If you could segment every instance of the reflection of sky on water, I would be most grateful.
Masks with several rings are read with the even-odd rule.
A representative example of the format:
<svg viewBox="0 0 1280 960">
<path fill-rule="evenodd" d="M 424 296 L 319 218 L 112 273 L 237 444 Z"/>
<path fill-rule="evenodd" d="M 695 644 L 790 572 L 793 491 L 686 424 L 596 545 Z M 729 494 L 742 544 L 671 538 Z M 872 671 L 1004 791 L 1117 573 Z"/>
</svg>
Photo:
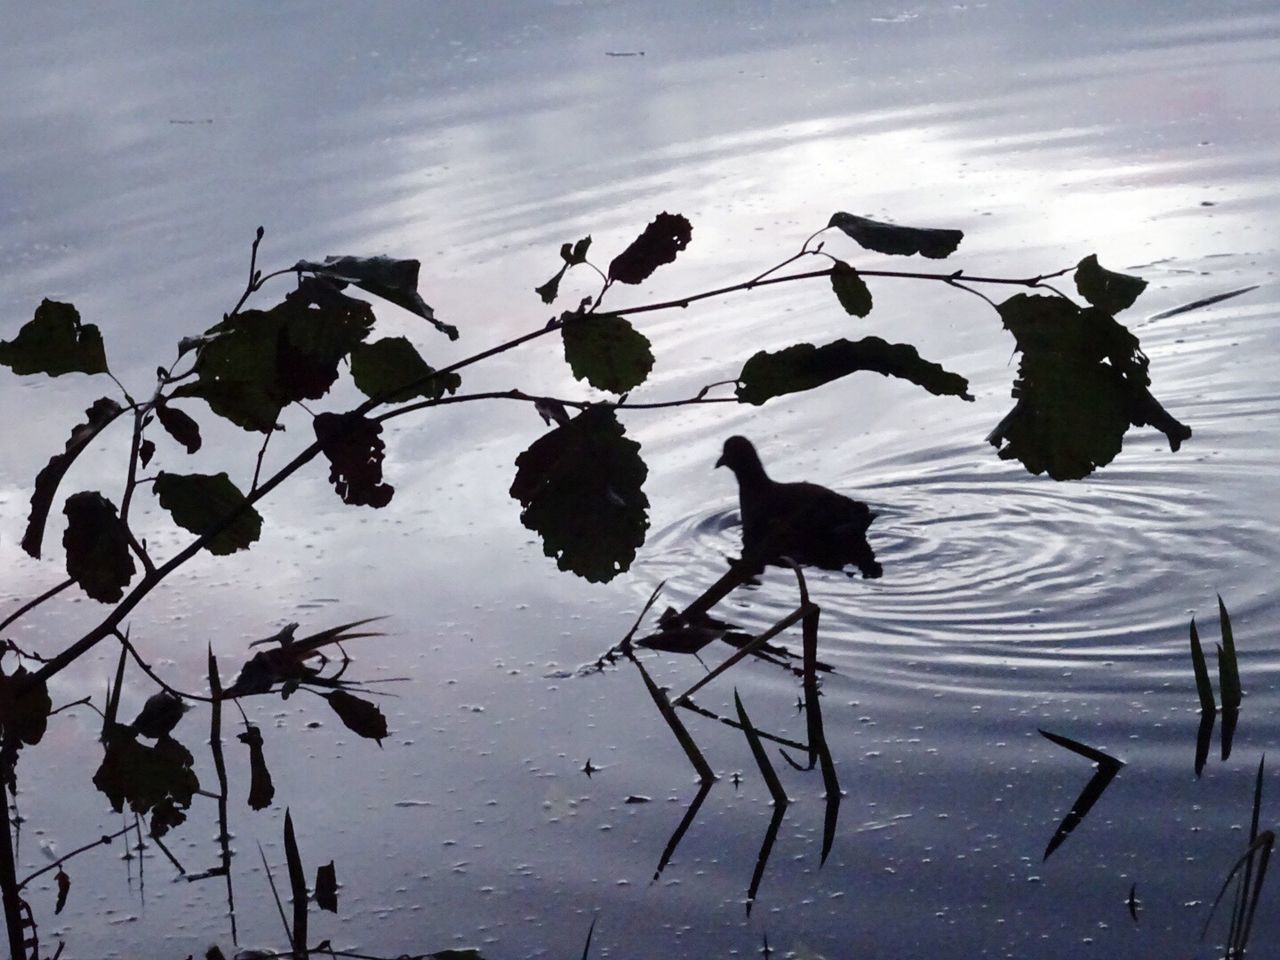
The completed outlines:
<svg viewBox="0 0 1280 960">
<path fill-rule="evenodd" d="M 309 863 L 338 859 L 345 936 L 361 946 L 400 950 L 492 941 L 494 957 L 579 948 L 593 908 L 603 911 L 596 943 L 635 956 L 637 940 L 674 955 L 774 947 L 876 953 L 886 943 L 953 952 L 1075 957 L 1086 937 L 1113 957 L 1188 949 L 1203 914 L 1177 905 L 1212 896 L 1221 874 L 1209 851 L 1233 849 L 1257 752 L 1274 746 L 1275 654 L 1257 647 L 1275 628 L 1274 394 L 1275 296 L 1268 291 L 1152 324 L 1140 318 L 1275 272 L 1276 16 L 1259 3 L 1208 20 L 1192 5 L 759 3 L 528 3 L 141 9 L 31 6 L 6 11 L 0 153 L 0 301 L 8 332 L 45 296 L 72 301 L 104 330 L 115 367 L 139 388 L 179 336 L 211 323 L 238 295 L 254 226 L 265 224 L 267 265 L 331 253 L 383 252 L 422 258 L 425 298 L 465 332 L 454 346 L 395 309 L 381 312 L 385 335 L 410 335 L 439 364 L 541 323 L 549 312 L 530 292 L 554 270 L 559 243 L 590 233 L 604 262 L 662 208 L 690 216 L 695 240 L 679 262 L 615 302 L 638 303 L 747 277 L 785 255 L 836 209 L 967 230 L 959 261 L 970 271 L 1024 276 L 1098 252 L 1105 264 L 1143 267 L 1153 285 L 1134 312 L 1161 399 L 1197 433 L 1176 456 L 1155 435 L 1133 434 L 1113 468 L 1074 488 L 1033 480 L 998 462 L 980 439 L 1008 406 L 1010 341 L 977 300 L 881 282 L 867 331 L 908 341 L 973 378 L 976 404 L 941 401 L 872 377 L 749 412 L 693 410 L 628 419 L 650 456 L 653 536 L 633 575 L 600 589 L 558 575 L 506 496 L 514 455 L 544 428 L 524 407 L 457 408 L 398 422 L 387 438 L 394 503 L 382 512 L 340 510 L 318 465 L 265 505 L 265 537 L 245 562 L 200 559 L 134 617 L 135 636 L 156 662 L 199 686 L 207 642 L 231 675 L 246 643 L 295 618 L 308 630 L 385 612 L 390 636 L 359 649 L 361 675 L 413 677 L 384 704 L 396 733 L 383 752 L 353 742 L 310 696 L 255 705 L 282 802 L 291 803 Z M 648 877 L 693 788 L 682 758 L 628 670 L 589 681 L 550 679 L 616 640 L 658 578 L 681 598 L 718 571 L 737 534 L 702 521 L 732 508 L 732 484 L 709 467 L 730 430 L 757 436 L 781 478 L 821 477 L 880 506 L 876 531 L 894 574 L 875 584 L 817 580 L 829 649 L 828 726 L 847 796 L 834 858 L 816 870 L 822 806 L 817 778 L 788 779 L 795 797 L 750 925 L 740 906 L 769 810 L 741 740 L 706 724 L 696 734 L 717 767 L 745 771 L 741 792 L 720 783 L 659 884 Z M 824 288 L 771 290 L 645 321 L 659 358 L 650 398 L 687 395 L 758 348 L 852 334 Z M 146 904 L 115 885 L 115 860 L 77 860 L 68 931 L 77 956 L 164 942 L 181 956 L 221 933 L 218 889 L 169 885 L 162 861 L 148 861 Z M 7 598 L 47 586 L 58 570 L 18 554 L 30 479 L 103 386 L 78 377 L 0 385 L 7 422 L 0 468 L 0 552 Z M 1184 613 L 1209 614 L 1216 589 L 1233 606 L 1251 695 L 1233 761 L 1191 784 Z M 97 797 L 53 785 L 75 757 L 97 762 L 93 715 L 51 727 L 57 766 L 27 765 L 22 814 L 64 849 L 115 823 Z M 1038 854 L 1088 772 L 1034 734 L 1047 726 L 1124 754 L 1130 762 L 1090 821 L 1043 867 Z M 250 845 L 260 837 L 278 864 L 279 809 L 237 820 L 243 926 L 269 940 L 275 920 Z M 467 390 L 515 384 L 577 396 L 581 388 L 534 345 L 465 377 Z M 738 679 L 756 723 L 803 732 L 784 676 L 756 669 Z M 162 447 L 164 468 L 247 473 L 254 451 L 225 460 L 239 433 L 207 425 L 208 447 L 193 459 Z M 60 604 L 17 638 L 53 646 L 100 614 L 89 602 Z M 791 589 L 777 576 L 734 609 L 752 625 L 785 613 Z M 64 697 L 99 691 L 115 661 L 106 652 L 58 688 Z M 74 480 L 116 491 L 114 448 L 104 442 Z M 198 809 L 181 840 L 193 870 L 208 866 L 208 810 Z M 1140 942 L 1129 936 L 1122 898 L 1135 880 L 1148 906 Z M 696 664 L 654 668 L 673 687 L 692 682 Z M 589 782 L 577 772 L 587 756 L 606 769 Z M 310 434 L 297 418 L 278 451 Z M 728 689 L 709 693 L 706 706 L 729 708 Z"/>
</svg>

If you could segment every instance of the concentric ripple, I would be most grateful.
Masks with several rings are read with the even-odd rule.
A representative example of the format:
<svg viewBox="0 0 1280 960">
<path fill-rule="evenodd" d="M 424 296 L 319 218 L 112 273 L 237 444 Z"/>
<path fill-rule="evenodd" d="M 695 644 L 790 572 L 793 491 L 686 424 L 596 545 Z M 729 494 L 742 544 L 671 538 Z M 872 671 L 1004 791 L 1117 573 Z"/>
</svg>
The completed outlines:
<svg viewBox="0 0 1280 960">
<path fill-rule="evenodd" d="M 1275 538 L 1257 522 L 1231 516 L 1201 464 L 1193 486 L 1177 486 L 1168 478 L 1181 476 L 1145 453 L 1140 466 L 1114 466 L 1083 483 L 1056 483 L 969 447 L 934 447 L 858 466 L 855 482 L 831 484 L 866 500 L 878 514 L 868 536 L 886 572 L 880 581 L 817 570 L 807 572 L 810 589 L 823 610 L 821 636 L 825 658 L 885 683 L 921 686 L 923 673 L 932 674 L 926 685 L 957 689 L 1009 689 L 1034 676 L 1040 693 L 1046 671 L 1058 675 L 1084 665 L 1126 661 L 1119 689 L 1132 689 L 1136 677 L 1151 683 L 1172 674 L 1170 654 L 1184 651 L 1188 609 L 1212 610 L 1215 577 L 1231 558 L 1270 555 Z M 655 578 L 666 578 L 665 603 L 686 604 L 723 572 L 726 560 L 741 549 L 737 509 L 721 508 L 694 515 L 653 534 L 644 569 Z M 792 573 L 771 569 L 759 586 L 739 589 L 724 608 L 746 629 L 761 629 L 785 615 L 798 601 Z M 1230 582 L 1241 595 L 1236 611 L 1245 612 L 1265 587 L 1240 591 L 1241 580 L 1264 574 L 1233 569 Z M 1204 595 L 1186 596 L 1187 577 L 1203 576 Z"/>
</svg>

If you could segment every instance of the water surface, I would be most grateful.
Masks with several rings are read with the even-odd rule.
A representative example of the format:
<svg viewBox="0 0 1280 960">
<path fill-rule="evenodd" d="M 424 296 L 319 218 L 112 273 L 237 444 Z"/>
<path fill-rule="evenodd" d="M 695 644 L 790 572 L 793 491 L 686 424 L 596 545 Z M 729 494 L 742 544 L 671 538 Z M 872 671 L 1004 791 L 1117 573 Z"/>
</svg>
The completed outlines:
<svg viewBox="0 0 1280 960">
<path fill-rule="evenodd" d="M 341 914 L 312 920 L 314 936 L 384 954 L 475 944 L 491 957 L 571 955 L 598 914 L 593 956 L 754 955 L 765 937 L 779 955 L 1195 956 L 1200 924 L 1246 833 L 1255 764 L 1278 740 L 1276 415 L 1278 15 L 1266 5 L 959 4 L 622 2 L 183 10 L 63 7 L 9 11 L 0 76 L 5 89 L 0 292 L 8 337 L 44 296 L 71 301 L 104 331 L 114 371 L 140 392 L 178 338 L 215 322 L 242 289 L 253 228 L 265 224 L 267 266 L 339 252 L 420 257 L 424 297 L 464 334 L 452 345 L 403 311 L 380 310 L 382 333 L 411 336 L 433 364 L 444 364 L 546 322 L 533 289 L 556 268 L 559 244 L 590 233 L 604 263 L 662 209 L 693 221 L 689 251 L 616 305 L 658 300 L 748 278 L 793 252 L 835 209 L 967 232 L 954 264 L 974 273 L 1029 277 L 1091 254 L 1152 284 L 1127 317 L 1151 359 L 1155 395 L 1196 433 L 1176 455 L 1155 431 L 1131 431 L 1116 463 L 1084 482 L 1059 484 L 998 460 L 982 439 L 1008 408 L 1012 342 L 984 303 L 956 291 L 883 280 L 867 321 L 846 318 L 823 285 L 777 287 L 643 320 L 659 361 L 642 399 L 678 398 L 735 374 L 750 351 L 871 333 L 906 342 L 971 378 L 973 405 L 868 375 L 756 408 L 714 407 L 627 415 L 650 465 L 651 536 L 631 572 L 602 587 L 557 573 L 507 495 L 515 456 L 546 428 L 525 407 L 466 405 L 396 422 L 387 444 L 395 501 L 382 512 L 343 509 L 316 466 L 265 505 L 264 538 L 247 557 L 198 559 L 131 618 L 133 635 L 156 666 L 199 688 L 208 643 L 230 674 L 252 641 L 295 619 L 307 630 L 385 613 L 390 636 L 359 648 L 360 675 L 408 678 L 384 704 L 394 732 L 381 751 L 347 733 L 313 696 L 252 702 L 279 792 L 270 811 L 235 810 L 237 907 L 243 945 L 283 944 L 254 842 L 278 865 L 284 804 L 290 805 L 308 865 L 337 861 Z M 872 533 L 887 574 L 876 583 L 818 574 L 826 726 L 845 794 L 834 852 L 821 870 L 822 780 L 782 769 L 792 802 L 750 918 L 745 893 L 772 809 L 741 735 L 709 722 L 691 728 L 721 775 L 661 878 L 652 873 L 697 784 L 632 668 L 567 677 L 620 637 L 660 579 L 666 604 L 693 598 L 737 549 L 736 490 L 714 463 L 725 435 L 751 435 L 780 479 L 813 479 L 856 494 L 881 512 Z M 74 860 L 69 908 L 55 919 L 51 884 L 32 895 L 45 944 L 65 936 L 68 956 L 183 956 L 230 939 L 221 884 L 181 882 L 158 854 L 121 864 L 118 848 Z M 103 386 L 83 378 L 0 380 L 7 421 L 0 470 L 0 550 L 7 606 L 58 581 L 58 559 L 34 563 L 18 551 L 31 479 Z M 87 782 L 99 757 L 95 713 L 61 714 L 21 768 L 22 865 L 29 870 L 121 823 Z M 1232 757 L 1192 774 L 1197 703 L 1185 644 L 1193 612 L 1213 644 L 1218 591 L 1233 612 L 1246 700 Z M 1043 848 L 1089 775 L 1089 764 L 1038 736 L 1040 726 L 1088 742 L 1128 762 L 1086 823 L 1044 864 Z M 468 390 L 512 387 L 583 396 L 553 347 L 539 342 L 469 374 Z M 733 678 L 758 725 L 803 739 L 796 678 L 767 666 L 742 666 Z M 209 425 L 206 448 L 190 460 L 166 450 L 162 467 L 249 475 L 257 441 Z M 45 651 L 97 621 L 97 604 L 60 600 L 12 635 Z M 774 573 L 726 605 L 739 624 L 760 629 L 795 604 L 790 576 Z M 200 800 L 171 846 L 193 871 L 215 862 L 213 803 Z M 56 703 L 100 692 L 115 662 L 107 651 L 58 682 Z M 116 492 L 122 455 L 109 436 L 72 482 Z M 665 657 L 645 661 L 659 681 L 680 689 L 701 675 L 699 664 Z M 1252 294 L 1156 320 L 1178 305 L 1257 283 Z M 268 460 L 279 465 L 310 428 L 299 418 Z M 231 753 L 233 796 L 248 789 L 245 756 Z M 731 711 L 731 684 L 718 684 L 700 702 Z M 1275 938 L 1275 910 L 1262 910 L 1255 942 Z M 152 513 L 159 549 L 183 542 Z M 1275 822 L 1277 786 L 1269 778 L 1263 826 Z M 1135 882 L 1143 910 L 1135 926 L 1124 903 Z M 208 714 L 183 721 L 195 747 Z M 565 303 L 592 290 L 566 282 Z"/>
</svg>

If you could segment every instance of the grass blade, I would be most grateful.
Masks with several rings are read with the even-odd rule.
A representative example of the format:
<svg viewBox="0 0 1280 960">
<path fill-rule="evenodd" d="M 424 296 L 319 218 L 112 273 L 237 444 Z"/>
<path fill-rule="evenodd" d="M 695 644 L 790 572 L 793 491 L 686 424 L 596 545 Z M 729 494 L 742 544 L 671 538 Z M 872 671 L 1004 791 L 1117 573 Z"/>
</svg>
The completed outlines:
<svg viewBox="0 0 1280 960">
<path fill-rule="evenodd" d="M 1047 859 L 1082 821 L 1095 804 L 1115 776 L 1124 765 L 1122 761 L 1101 751 L 1069 738 L 1040 729 L 1040 733 L 1051 741 L 1096 763 L 1099 767 L 1059 825 L 1046 847 L 1043 859 Z"/>
<path fill-rule="evenodd" d="M 1190 643 L 1192 662 L 1195 675 L 1197 691 L 1203 712 L 1217 711 L 1216 705 L 1194 617 L 1190 623 Z"/>
<path fill-rule="evenodd" d="M 1219 686 L 1224 710 L 1240 708 L 1242 695 L 1235 644 L 1229 614 L 1219 594 L 1218 601 L 1222 641 L 1218 656 L 1219 676 Z"/>
<path fill-rule="evenodd" d="M 786 804 L 785 800 L 774 807 L 773 813 L 759 852 L 749 887 L 746 906 L 746 915 L 750 916 L 774 844 L 786 811 Z"/>
<path fill-rule="evenodd" d="M 698 792 L 675 830 L 670 837 L 661 857 L 652 879 L 656 881 L 671 859 L 679 844 L 694 820 L 701 806 L 709 792 L 713 782 L 708 780 L 701 783 Z"/>
<path fill-rule="evenodd" d="M 1198 725 L 1194 765 L 1195 777 L 1200 777 L 1207 760 L 1212 734 L 1216 719 L 1216 711 L 1203 711 Z"/>
<path fill-rule="evenodd" d="M 290 929 L 274 879 L 272 872 L 260 842 L 258 848 L 265 872 L 278 912 L 286 937 L 290 937 Z"/>
<path fill-rule="evenodd" d="M 802 619 L 807 612 L 805 607 L 800 607 L 780 620 L 767 630 L 740 648 L 675 699 L 674 703 L 682 703 L 703 687 L 745 658 L 766 645 L 770 640 Z"/>
<path fill-rule="evenodd" d="M 1246 864 L 1236 906 L 1233 910 L 1231 929 L 1233 936 L 1241 927 L 1240 920 L 1246 915 L 1254 880 L 1254 868 L 1253 857 Z M 1251 845 L 1257 840 L 1260 815 L 1260 809 L 1264 776 L 1265 754 L 1260 759 L 1255 783 L 1249 840 Z M 1260 888 L 1262 880 L 1262 872 L 1265 868 L 1265 862 L 1260 867 L 1257 879 Z M 1233 938 L 1229 935 L 1229 942 L 1234 942 Z"/>
<path fill-rule="evenodd" d="M 588 959 L 592 937 L 596 923 L 597 917 L 593 917 L 587 935 L 582 956 L 582 960 L 588 960 Z"/>
<path fill-rule="evenodd" d="M 775 804 L 785 807 L 789 801 L 774 768 L 769 759 L 756 730 L 749 719 L 736 688 L 734 692 L 734 701 L 739 719 L 751 750 Z"/>
<path fill-rule="evenodd" d="M 293 921 L 291 939 L 295 955 L 303 960 L 308 956 L 307 942 L 308 890 L 290 812 L 286 809 L 284 828 L 284 846 L 293 903 Z"/>
<path fill-rule="evenodd" d="M 717 778 L 692 737 L 679 718 L 667 697 L 657 686 L 639 661 L 633 660 L 640 672 L 646 687 L 656 705 L 698 774 L 701 782 L 707 783 L 714 782 Z"/>
<path fill-rule="evenodd" d="M 1264 849 L 1268 852 L 1258 872 L 1259 880 L 1254 892 L 1254 900 L 1255 904 L 1260 889 L 1262 876 L 1265 870 L 1266 861 L 1275 842 L 1275 834 L 1271 831 L 1265 831 L 1257 837 L 1237 860 L 1228 873 L 1212 905 L 1202 929 L 1200 937 L 1202 941 L 1207 934 L 1210 923 L 1231 881 L 1239 870 L 1250 862 L 1255 853 Z"/>
</svg>

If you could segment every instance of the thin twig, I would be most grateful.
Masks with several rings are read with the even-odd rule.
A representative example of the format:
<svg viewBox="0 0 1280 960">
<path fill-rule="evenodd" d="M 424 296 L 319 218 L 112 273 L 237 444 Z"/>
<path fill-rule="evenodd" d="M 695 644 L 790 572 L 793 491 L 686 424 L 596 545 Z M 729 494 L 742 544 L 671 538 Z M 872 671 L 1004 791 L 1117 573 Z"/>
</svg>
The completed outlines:
<svg viewBox="0 0 1280 960">
<path fill-rule="evenodd" d="M 265 436 L 261 447 L 258 453 L 250 491 L 257 489 L 259 483 L 261 470 L 269 442 L 274 434 L 274 430 L 268 430 Z"/>
<path fill-rule="evenodd" d="M 144 660 L 126 635 L 116 630 L 113 633 L 144 673 L 165 690 L 181 698 L 206 702 L 213 702 L 214 697 L 192 693 L 174 687 L 157 674 L 151 666 Z"/>
<path fill-rule="evenodd" d="M 82 853 L 100 846 L 108 845 L 115 839 L 134 829 L 133 825 L 131 824 L 111 834 L 102 836 L 73 850 L 47 865 L 33 872 L 17 884 L 17 889 L 21 890 L 37 878 L 44 874 L 57 869 L 66 862 Z"/>
<path fill-rule="evenodd" d="M 677 400 L 643 403 L 575 400 L 531 395 L 517 389 L 466 394 L 419 401 L 391 410 L 371 419 L 379 423 L 423 409 L 453 404 L 496 399 L 511 400 L 530 403 L 551 402 L 575 409 L 598 407 L 609 409 L 646 410 L 719 403 L 739 403 L 736 397 L 714 398 L 704 397 L 703 392 L 709 388 L 704 388 L 695 397 Z M 719 383 L 729 383 L 737 381 L 722 381 Z"/>
<path fill-rule="evenodd" d="M 24 604 L 13 613 L 0 622 L 0 631 L 2 631 L 31 610 L 55 596 L 75 583 L 75 579 L 69 578 L 49 590 Z"/>
</svg>

